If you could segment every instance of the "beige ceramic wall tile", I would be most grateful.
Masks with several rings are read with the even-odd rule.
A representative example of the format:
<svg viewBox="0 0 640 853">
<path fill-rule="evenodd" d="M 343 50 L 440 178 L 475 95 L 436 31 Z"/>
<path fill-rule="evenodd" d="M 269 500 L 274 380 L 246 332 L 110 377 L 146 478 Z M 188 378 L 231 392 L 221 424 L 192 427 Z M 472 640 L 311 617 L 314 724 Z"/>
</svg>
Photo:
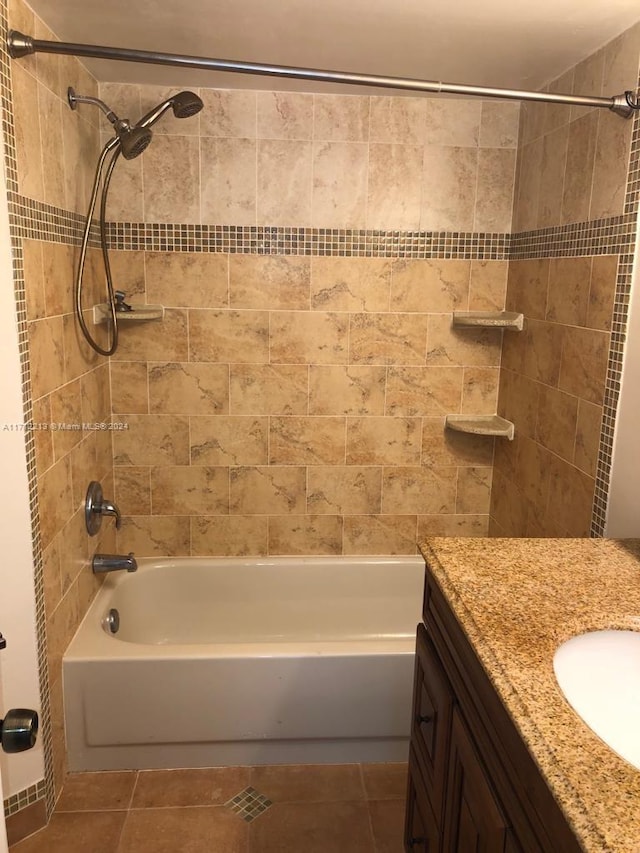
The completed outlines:
<svg viewBox="0 0 640 853">
<path fill-rule="evenodd" d="M 62 595 L 64 595 L 70 587 L 77 579 L 81 572 L 89 569 L 89 539 L 86 529 L 84 507 L 80 507 L 74 514 L 63 528 L 59 535 L 60 567 L 60 572 Z"/>
<path fill-rule="evenodd" d="M 238 225 L 256 225 L 257 190 L 256 186 L 257 174 L 257 147 L 255 139 L 218 139 L 205 137 L 200 140 L 201 170 L 200 204 L 202 223 L 220 223 Z"/>
<path fill-rule="evenodd" d="M 591 257 L 579 257 L 577 258 L 551 258 L 550 265 L 546 316 L 547 320 L 568 325 L 582 326 L 586 324 L 588 306 L 591 271 Z"/>
<path fill-rule="evenodd" d="M 110 422 L 112 410 L 110 390 L 109 366 L 105 359 L 99 367 L 82 376 L 80 382 L 81 388 L 82 422 L 88 424 L 98 424 Z"/>
<path fill-rule="evenodd" d="M 38 109 L 40 120 L 44 191 L 44 202 L 59 207 L 64 207 L 66 199 L 65 194 L 64 156 L 62 118 L 62 104 L 58 97 L 41 84 L 38 87 Z"/>
<path fill-rule="evenodd" d="M 71 452 L 69 456 L 71 467 L 72 491 L 73 506 L 84 504 L 88 485 L 93 480 L 101 480 L 107 466 L 109 471 L 113 470 L 111 459 L 111 437 L 106 430 L 103 436 L 99 430 L 90 431 L 83 439 Z M 103 463 L 102 453 L 99 462 L 97 457 L 98 435 L 101 439 L 100 446 L 107 436 L 109 443 L 109 451 L 106 467 Z"/>
<path fill-rule="evenodd" d="M 497 410 L 499 379 L 499 369 L 495 367 L 469 367 L 464 369 L 462 389 L 462 395 L 461 412 L 468 414 L 494 414 Z M 454 413 L 456 409 L 450 409 L 449 413 Z"/>
<path fill-rule="evenodd" d="M 612 318 L 616 287 L 619 255 L 600 255 L 592 258 L 591 277 L 589 295 L 589 300 L 586 325 L 591 328 L 609 331 L 612 326 Z"/>
<path fill-rule="evenodd" d="M 539 259 L 517 260 L 509 262 L 507 295 L 505 306 L 507 310 L 521 312 L 528 318 L 541 320 L 545 319 L 550 263 L 550 259 Z"/>
<path fill-rule="evenodd" d="M 542 385 L 540 389 L 538 401 L 538 412 L 536 432 L 536 440 L 546 447 L 568 461 L 572 461 L 574 451 L 578 406 L 578 399 L 573 396 L 552 388 Z"/>
<path fill-rule="evenodd" d="M 148 369 L 149 409 L 151 413 L 164 414 L 205 415 L 229 413 L 229 367 L 224 364 L 177 363 L 150 363 Z"/>
<path fill-rule="evenodd" d="M 150 467 L 132 466 L 130 467 L 119 467 L 114 469 L 115 499 L 122 514 L 130 516 L 151 515 L 151 496 Z"/>
<path fill-rule="evenodd" d="M 202 136 L 225 137 L 241 137 L 251 139 L 256 138 L 257 118 L 257 93 L 252 91 L 234 90 L 219 90 L 204 88 L 199 93 L 203 103 L 203 109 L 200 115 L 200 131 Z"/>
<path fill-rule="evenodd" d="M 79 623 L 79 617 L 78 587 L 75 583 L 70 588 L 47 622 L 47 643 L 49 678 L 51 684 L 61 678 L 61 670 L 62 656 Z"/>
<path fill-rule="evenodd" d="M 229 274 L 228 255 L 213 253 L 179 252 L 146 252 L 144 258 L 146 282 L 146 301 L 151 304 L 159 304 L 172 307 L 205 308 L 224 308 L 229 306 Z"/>
<path fill-rule="evenodd" d="M 349 353 L 349 362 L 386 365 L 419 365 L 425 363 L 427 334 L 427 316 L 415 314 L 352 314 L 350 318 Z"/>
<path fill-rule="evenodd" d="M 491 329 L 474 330 L 470 329 L 453 329 L 451 323 L 451 315 L 431 314 L 428 319 L 427 353 L 426 360 L 428 365 L 454 365 L 497 366 L 500 361 L 500 347 L 502 335 L 499 330 Z"/>
<path fill-rule="evenodd" d="M 598 125 L 594 165 L 594 171 L 589 218 L 594 219 L 623 214 L 632 129 L 629 122 L 610 120 L 616 116 L 602 114 L 606 110 L 599 110 Z"/>
<path fill-rule="evenodd" d="M 312 144 L 308 142 L 287 140 L 259 140 L 257 155 L 257 225 L 310 227 L 311 223 L 312 167 Z"/>
<path fill-rule="evenodd" d="M 308 309 L 311 274 L 311 262 L 309 258 L 283 255 L 273 256 L 242 254 L 229 256 L 229 303 L 232 308 L 297 310 Z"/>
<path fill-rule="evenodd" d="M 268 361 L 269 329 L 269 314 L 265 311 L 232 311 L 190 310 L 189 315 L 189 360 L 197 362 L 228 362 L 263 363 Z"/>
<path fill-rule="evenodd" d="M 384 414 L 385 400 L 386 368 L 373 366 L 333 366 L 311 365 L 309 369 L 309 415 L 380 415 Z"/>
<path fill-rule="evenodd" d="M 473 230 L 483 232 L 500 232 L 511 231 L 514 188 L 516 155 L 514 149 L 502 148 L 504 149 L 481 149 L 478 153 L 478 163 L 475 212 L 474 211 Z"/>
<path fill-rule="evenodd" d="M 82 438 L 82 415 L 81 386 L 80 381 L 76 380 L 57 389 L 50 394 L 51 408 L 51 427 L 54 453 L 54 457 L 57 461 L 67 454 Z"/>
<path fill-rule="evenodd" d="M 43 260 L 42 250 L 45 244 L 41 241 L 28 239 L 23 239 L 23 256 L 27 319 L 32 320 L 43 318 L 46 312 L 44 285 Z"/>
<path fill-rule="evenodd" d="M 120 118 L 128 119 L 133 125 L 140 119 L 145 111 L 141 105 L 141 87 L 135 84 L 125 83 L 99 82 L 99 97 L 107 103 Z M 100 115 L 100 121 L 103 127 L 104 118 Z"/>
<path fill-rule="evenodd" d="M 344 417 L 274 417 L 270 417 L 269 434 L 269 464 L 337 465 L 345 462 L 345 443 L 346 423 Z"/>
<path fill-rule="evenodd" d="M 388 555 L 412 555 L 416 553 L 417 529 L 416 515 L 359 515 L 344 517 L 343 550 L 344 554 Z"/>
<path fill-rule="evenodd" d="M 50 430 L 51 416 L 50 398 L 47 396 L 33 400 L 33 420 L 34 428 L 33 433 L 35 445 L 36 463 L 38 477 L 54 463 L 52 431 Z"/>
<path fill-rule="evenodd" d="M 390 307 L 392 311 L 405 312 L 443 312 L 455 310 L 466 310 L 468 302 L 471 265 L 469 261 L 429 259 L 430 260 L 395 260 L 392 267 L 391 294 Z"/>
<path fill-rule="evenodd" d="M 307 414 L 308 402 L 308 367 L 304 365 L 271 365 L 231 364 L 230 369 L 230 413 L 234 415 L 260 415 L 279 414 L 284 415 Z M 313 412 L 320 415 L 325 412 Z"/>
<path fill-rule="evenodd" d="M 214 418 L 206 417 L 191 417 L 190 422 L 190 452 L 192 465 L 262 465 L 268 463 L 268 441 L 269 437 L 268 418 L 255 416 L 235 417 L 218 416 Z"/>
<path fill-rule="evenodd" d="M 595 484 L 593 479 L 563 460 L 552 456 L 550 474 L 548 512 L 548 517 L 554 519 L 556 523 L 564 527 L 570 536 L 585 537 L 589 535 L 590 530 L 592 506 Z"/>
<path fill-rule="evenodd" d="M 373 96 L 370 100 L 370 142 L 412 145 L 418 145 L 424 141 L 426 110 L 424 100 L 420 98 L 393 96 Z"/>
<path fill-rule="evenodd" d="M 555 104 L 547 101 L 544 106 L 544 133 L 550 133 L 562 126 L 568 124 L 571 118 L 571 110 L 569 106 L 562 104 Z M 570 69 L 557 78 L 551 81 L 544 89 L 550 93 L 561 94 L 572 93 L 574 86 L 574 68 Z"/>
<path fill-rule="evenodd" d="M 325 95 L 314 94 L 314 140 L 331 141 L 367 142 L 369 138 L 370 97 L 366 96 Z"/>
<path fill-rule="evenodd" d="M 229 470 L 225 467 L 185 466 L 166 466 L 150 468 L 152 515 L 174 515 L 181 516 L 229 514 Z"/>
<path fill-rule="evenodd" d="M 167 136 L 157 135 L 143 156 L 144 208 L 145 220 L 149 222 L 180 222 L 191 223 L 200 221 L 200 199 L 198 193 L 200 170 L 199 142 L 197 138 L 185 136 Z"/>
<path fill-rule="evenodd" d="M 577 64 L 574 69 L 573 94 L 589 96 L 600 96 L 604 93 L 602 87 L 604 68 L 604 49 L 600 49 Z M 571 122 L 588 113 L 593 108 L 577 106 L 571 106 Z"/>
<path fill-rule="evenodd" d="M 414 465 L 420 462 L 421 423 L 419 418 L 349 417 L 347 421 L 347 432 L 346 455 L 347 464 L 376 465 Z"/>
<path fill-rule="evenodd" d="M 19 190 L 21 194 L 40 201 L 44 201 L 44 184 L 39 113 L 34 107 L 38 100 L 38 82 L 16 62 L 12 68 L 12 88 L 14 107 L 14 123 L 16 139 L 16 152 Z"/>
<path fill-rule="evenodd" d="M 472 261 L 469 288 L 469 310 L 492 311 L 504 310 L 505 304 L 508 272 L 510 264 L 506 261 L 492 261 Z"/>
<path fill-rule="evenodd" d="M 118 349 L 111 359 L 121 361 L 153 361 L 168 360 L 183 362 L 188 360 L 188 328 L 187 311 L 183 309 L 166 309 L 162 320 L 139 323 L 121 324 L 119 328 L 119 340 Z"/>
<path fill-rule="evenodd" d="M 481 148 L 517 148 L 518 139 L 521 104 L 517 102 L 513 103 L 496 100 L 481 101 L 481 116 L 479 136 L 479 144 Z"/>
<path fill-rule="evenodd" d="M 383 479 L 382 513 L 387 514 L 446 514 L 455 512 L 457 468 L 447 467 L 431 469 L 423 467 L 398 467 L 385 469 Z"/>
<path fill-rule="evenodd" d="M 461 367 L 454 366 L 444 367 L 393 367 L 388 369 L 385 414 L 393 416 L 431 416 L 459 412 L 460 406 L 463 373 Z"/>
<path fill-rule="evenodd" d="M 329 467 L 315 466 L 308 469 L 307 494 L 307 512 L 318 514 L 340 515 L 375 514 L 380 513 L 381 505 L 382 469 L 374 466 L 359 467 L 354 465 Z"/>
<path fill-rule="evenodd" d="M 188 556 L 190 552 L 190 517 L 168 516 L 138 516 L 123 518 L 122 527 L 117 536 L 117 547 L 119 552 L 133 551 L 137 557 L 154 556 Z"/>
<path fill-rule="evenodd" d="M 499 535 L 510 537 L 522 537 L 526 535 L 527 527 L 527 505 L 523 500 L 515 484 L 503 477 L 497 470 L 494 474 L 490 515 L 492 520 L 496 522 L 500 531 Z M 489 535 L 496 535 L 490 526 Z"/>
<path fill-rule="evenodd" d="M 604 93 L 625 91 L 634 85 L 637 80 L 638 70 L 638 58 L 640 54 L 640 24 L 636 23 L 619 36 L 608 43 L 604 49 L 604 62 L 602 87 Z"/>
<path fill-rule="evenodd" d="M 537 381 L 553 386 L 557 385 L 563 349 L 563 328 L 559 324 L 529 320 L 526 327 L 521 334 L 524 348 L 523 372 L 527 376 Z"/>
<path fill-rule="evenodd" d="M 451 514 L 449 515 L 428 515 L 418 516 L 418 528 L 417 541 L 422 541 L 429 536 L 452 536 L 475 537 L 485 537 L 489 535 L 489 515 L 461 515 Z"/>
<path fill-rule="evenodd" d="M 270 314 L 269 330 L 270 342 L 270 359 L 272 363 L 325 364 L 345 364 L 348 359 L 349 323 L 347 314 L 328 312 L 295 312 L 275 311 Z"/>
<path fill-rule="evenodd" d="M 458 471 L 456 502 L 456 514 L 488 514 L 490 509 L 490 500 L 492 477 L 492 467 L 460 467 Z"/>
<path fill-rule="evenodd" d="M 519 178 L 516 211 L 514 217 L 513 228 L 514 232 L 532 230 L 538 228 L 538 210 L 540 199 L 540 184 L 543 154 L 543 139 L 537 138 L 519 151 Z"/>
<path fill-rule="evenodd" d="M 149 409 L 148 398 L 147 367 L 146 362 L 119 362 L 110 360 L 112 405 L 114 413 L 132 413 L 147 414 Z"/>
<path fill-rule="evenodd" d="M 609 343 L 609 334 L 602 332 L 565 326 L 563 333 L 562 357 L 559 374 L 558 387 L 587 401 L 600 405 L 603 401 Z"/>
<path fill-rule="evenodd" d="M 463 466 L 487 466 L 492 464 L 494 441 L 491 437 L 460 433 L 452 430 L 444 429 L 444 418 L 424 418 L 422 424 L 422 442 L 421 461 L 423 465 L 432 466 L 446 466 L 450 465 Z"/>
<path fill-rule="evenodd" d="M 61 57 L 54 54 L 40 53 L 36 57 L 36 75 L 39 81 L 45 85 L 50 91 L 62 98 L 66 97 L 66 87 L 62 85 L 60 70 L 61 70 Z M 57 40 L 50 28 L 36 15 L 33 35 L 36 39 L 51 40 Z"/>
<path fill-rule="evenodd" d="M 553 454 L 536 442 L 524 437 L 519 446 L 516 481 L 525 501 L 530 503 L 539 518 L 543 517 L 547 507 L 549 482 L 552 458 Z"/>
<path fill-rule="evenodd" d="M 32 390 L 35 399 L 52 391 L 63 383 L 64 375 L 63 320 L 59 317 L 39 320 L 29 323 L 28 329 Z"/>
<path fill-rule="evenodd" d="M 43 549 L 42 557 L 43 563 L 43 578 L 45 605 L 45 612 L 48 619 L 53 611 L 58 605 L 62 596 L 60 574 L 59 534 L 47 548 Z"/>
<path fill-rule="evenodd" d="M 197 517 L 191 517 L 191 556 L 260 556 L 268 554 L 268 516 L 239 516 Z"/>
<path fill-rule="evenodd" d="M 561 220 L 563 224 L 584 221 L 589 218 L 589 213 L 595 154 L 598 115 L 596 111 L 592 111 L 570 123 L 569 130 L 567 158 L 564 179 Z"/>
<path fill-rule="evenodd" d="M 482 102 L 475 99 L 471 100 L 456 98 L 437 97 L 425 99 L 426 119 L 424 141 L 427 145 L 439 145 L 474 148 L 478 145 L 481 121 Z"/>
<path fill-rule="evenodd" d="M 272 513 L 301 515 L 305 513 L 305 492 L 306 468 L 299 466 L 272 466 L 232 468 L 230 472 L 230 513 L 242 515 L 266 515 Z"/>
<path fill-rule="evenodd" d="M 362 227 L 367 215 L 367 187 L 369 146 L 363 143 L 323 141 L 313 143 L 313 164 L 312 214 L 311 221 L 313 227 L 346 229 Z"/>
<path fill-rule="evenodd" d="M 575 446 L 573 460 L 574 465 L 591 477 L 596 477 L 598 456 L 602 419 L 602 407 L 580 400 L 578 406 L 577 424 Z"/>
<path fill-rule="evenodd" d="M 38 479 L 38 498 L 40 507 L 46 507 L 48 511 L 40 513 L 40 527 L 42 546 L 46 547 L 61 530 L 72 514 L 72 491 L 70 462 L 68 456 L 58 461 Z"/>
<path fill-rule="evenodd" d="M 274 516 L 269 518 L 269 532 L 268 551 L 269 555 L 325 555 L 340 555 L 342 551 L 342 518 L 338 516 Z"/>
<path fill-rule="evenodd" d="M 312 139 L 313 125 L 313 96 L 309 94 L 286 92 L 275 92 L 257 92 L 257 136 L 261 139 L 284 139 L 307 140 Z"/>
<path fill-rule="evenodd" d="M 473 227 L 478 161 L 478 153 L 476 148 L 449 147 L 428 145 L 424 148 L 420 226 L 420 230 L 437 230 L 471 231 Z"/>
<path fill-rule="evenodd" d="M 370 229 L 401 229 L 414 230 L 421 227 L 420 220 L 422 193 L 420 184 L 423 162 L 423 147 L 415 145 L 383 144 L 376 143 L 369 146 L 369 166 L 366 227 Z"/>
<path fill-rule="evenodd" d="M 392 262 L 388 259 L 335 257 L 314 257 L 311 262 L 311 308 L 338 311 L 385 311 L 389 309 L 389 300 Z"/>
<path fill-rule="evenodd" d="M 538 411 L 538 396 L 540 385 L 526 376 L 502 369 L 500 379 L 500 391 L 498 397 L 498 414 L 514 423 L 517 433 L 533 437 L 535 433 L 536 420 Z"/>
<path fill-rule="evenodd" d="M 560 224 L 563 192 L 563 182 L 566 166 L 568 139 L 568 126 L 564 125 L 543 137 L 542 146 L 542 156 L 540 166 L 540 186 L 538 202 L 538 212 L 536 224 L 538 228 L 550 227 Z"/>
<path fill-rule="evenodd" d="M 131 414 L 127 419 L 129 426 L 128 430 L 114 431 L 113 438 L 114 465 L 185 465 L 189 463 L 189 423 L 186 417 L 174 415 L 145 415 Z"/>
</svg>

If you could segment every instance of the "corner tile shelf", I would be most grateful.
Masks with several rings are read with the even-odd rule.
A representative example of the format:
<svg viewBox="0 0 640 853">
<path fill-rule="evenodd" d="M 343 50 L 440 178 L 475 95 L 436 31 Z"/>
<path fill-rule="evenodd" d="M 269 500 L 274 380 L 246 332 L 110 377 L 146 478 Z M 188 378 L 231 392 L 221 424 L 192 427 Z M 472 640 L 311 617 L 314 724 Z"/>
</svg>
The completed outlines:
<svg viewBox="0 0 640 853">
<path fill-rule="evenodd" d="M 131 311 L 118 311 L 117 314 L 118 323 L 123 322 L 129 323 L 134 322 L 142 322 L 156 320 L 162 320 L 164 316 L 164 307 L 161 305 L 131 304 Z M 95 325 L 106 322 L 110 320 L 110 311 L 109 306 L 105 303 L 93 305 L 93 321 Z"/>
<path fill-rule="evenodd" d="M 514 436 L 514 424 L 511 422 L 497 415 L 446 415 L 445 420 L 445 428 L 461 432 L 480 435 L 503 437 L 512 440 Z"/>
<path fill-rule="evenodd" d="M 521 313 L 503 311 L 496 312 L 469 311 L 471 312 L 453 312 L 453 325 L 455 328 L 474 327 L 493 327 L 521 331 L 523 327 L 523 314 Z"/>
</svg>

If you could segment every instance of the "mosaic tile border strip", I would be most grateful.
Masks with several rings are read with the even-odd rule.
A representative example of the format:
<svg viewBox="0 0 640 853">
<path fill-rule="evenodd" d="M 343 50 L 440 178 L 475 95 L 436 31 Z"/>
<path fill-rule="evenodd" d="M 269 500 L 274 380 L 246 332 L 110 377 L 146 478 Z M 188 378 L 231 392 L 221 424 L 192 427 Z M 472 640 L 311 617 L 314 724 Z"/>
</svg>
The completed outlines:
<svg viewBox="0 0 640 853">
<path fill-rule="evenodd" d="M 600 437 L 592 514 L 591 537 L 604 537 L 613 451 L 613 444 L 620 392 L 624 351 L 626 340 L 631 288 L 634 269 L 634 242 L 632 239 L 619 259 L 612 320 L 612 327 L 603 405 L 603 416 Z M 640 113 L 635 112 L 633 122 L 630 157 L 625 196 L 625 217 L 631 220 L 632 231 L 637 228 L 640 204 Z"/>
<path fill-rule="evenodd" d="M 46 785 L 45 780 L 43 779 L 36 783 L 4 800 L 4 811 L 5 819 L 21 810 L 44 798 Z"/>
<path fill-rule="evenodd" d="M 588 255 L 613 254 L 628 251 L 634 241 L 636 216 L 632 212 L 618 216 L 513 234 L 510 241 L 509 260 L 570 256 L 574 257 Z"/>
<path fill-rule="evenodd" d="M 249 786 L 228 801 L 224 805 L 240 818 L 248 823 L 253 821 L 262 814 L 272 805 L 272 801 L 260 793 L 254 788 Z"/>
<path fill-rule="evenodd" d="M 10 59 L 6 50 L 6 36 L 8 29 L 7 0 L 0 0 L 0 97 L 2 104 L 2 128 L 4 136 L 4 162 L 7 190 L 10 238 L 13 258 L 13 278 L 16 302 L 19 358 L 21 367 L 23 403 L 25 422 L 33 420 L 23 253 L 21 228 L 26 227 L 33 205 L 18 198 L 18 176 Z M 40 536 L 34 436 L 28 431 L 25 437 L 25 445 L 33 551 L 38 673 L 40 696 L 40 733 L 44 759 L 44 780 L 27 789 L 26 797 L 24 792 L 9 797 L 7 802 L 12 814 L 44 797 L 48 816 L 54 811 L 55 799 L 52 738 L 49 688 L 43 563 Z"/>
</svg>

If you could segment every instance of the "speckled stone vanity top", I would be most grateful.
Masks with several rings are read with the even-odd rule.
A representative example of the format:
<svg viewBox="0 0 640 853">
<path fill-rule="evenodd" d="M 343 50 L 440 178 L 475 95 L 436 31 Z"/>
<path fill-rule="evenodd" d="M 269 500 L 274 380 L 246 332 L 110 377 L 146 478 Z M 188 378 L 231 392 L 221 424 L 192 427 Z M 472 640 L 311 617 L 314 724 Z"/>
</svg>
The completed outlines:
<svg viewBox="0 0 640 853">
<path fill-rule="evenodd" d="M 577 634 L 605 628 L 640 629 L 640 540 L 554 539 L 489 539 L 431 538 L 420 545 L 433 574 L 584 849 L 590 853 L 609 851 L 640 853 L 640 772 L 616 755 L 581 721 L 565 700 L 554 677 L 553 656 L 560 643 Z"/>
</svg>

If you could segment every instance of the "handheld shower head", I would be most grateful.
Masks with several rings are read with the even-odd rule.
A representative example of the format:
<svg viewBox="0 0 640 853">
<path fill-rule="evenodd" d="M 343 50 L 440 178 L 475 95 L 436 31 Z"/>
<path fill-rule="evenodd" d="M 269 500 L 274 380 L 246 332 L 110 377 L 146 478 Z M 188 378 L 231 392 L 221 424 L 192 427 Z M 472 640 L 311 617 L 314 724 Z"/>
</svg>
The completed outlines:
<svg viewBox="0 0 640 853">
<path fill-rule="evenodd" d="M 120 142 L 120 150 L 123 157 L 127 160 L 131 160 L 141 155 L 150 143 L 152 139 L 153 134 L 151 130 L 147 128 L 124 126 L 117 130 L 117 134 Z"/>
<path fill-rule="evenodd" d="M 196 115 L 203 107 L 203 102 L 195 93 L 188 91 L 182 91 L 163 102 L 151 110 L 140 119 L 135 126 L 139 128 L 146 128 L 150 127 L 157 122 L 168 109 L 171 108 L 176 118 L 186 118 Z"/>
</svg>

